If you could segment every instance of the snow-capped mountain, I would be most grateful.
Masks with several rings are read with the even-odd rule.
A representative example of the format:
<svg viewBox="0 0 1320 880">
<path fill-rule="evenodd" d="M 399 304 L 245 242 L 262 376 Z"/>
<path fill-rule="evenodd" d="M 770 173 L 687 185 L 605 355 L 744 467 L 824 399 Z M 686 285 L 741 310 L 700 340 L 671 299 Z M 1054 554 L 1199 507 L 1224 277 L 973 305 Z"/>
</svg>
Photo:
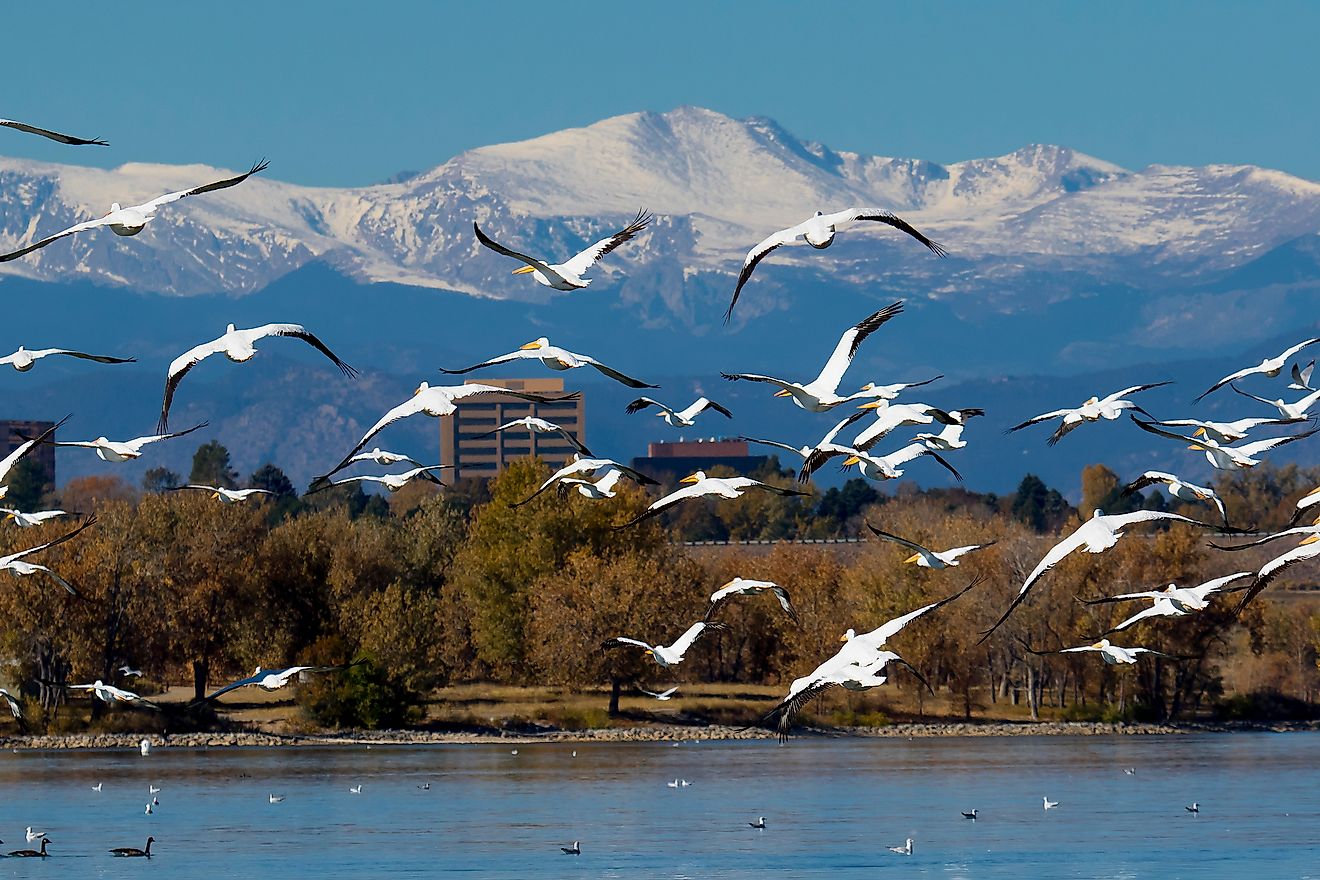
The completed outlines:
<svg viewBox="0 0 1320 880">
<path fill-rule="evenodd" d="M 1134 172 L 1063 147 L 1034 145 L 1001 157 L 946 164 L 843 152 L 796 138 L 766 118 L 736 120 L 705 109 L 685 107 L 666 113 L 635 113 L 525 141 L 475 149 L 403 182 L 349 189 L 301 187 L 276 180 L 280 165 L 297 157 L 276 157 L 272 171 L 235 188 L 169 207 L 137 239 L 121 240 L 106 231 L 76 236 L 0 269 L 47 282 L 80 279 L 162 293 L 252 292 L 316 259 L 363 283 L 386 282 L 535 301 L 549 294 L 526 279 L 509 279 L 509 263 L 479 248 L 471 232 L 471 221 L 533 253 L 565 254 L 616 228 L 642 206 L 659 215 L 650 233 L 615 254 L 598 273 L 602 287 L 622 278 L 627 301 L 661 303 L 679 325 L 707 324 L 719 316 L 704 307 L 723 299 L 748 247 L 769 232 L 816 211 L 855 205 L 894 210 L 944 244 L 954 258 L 944 264 L 886 228 L 842 237 L 827 257 L 803 249 L 780 251 L 757 277 L 758 295 L 747 298 L 749 315 L 772 308 L 793 276 L 782 271 L 785 263 L 830 281 L 859 285 L 879 282 L 908 293 L 956 296 L 1018 289 L 1024 273 L 1068 269 L 1105 282 L 1184 283 L 1235 268 L 1297 237 L 1320 231 L 1320 184 L 1251 166 L 1153 167 Z M 226 172 L 208 167 L 129 164 L 108 170 L 0 158 L 0 248 L 103 214 L 112 201 L 127 203 L 213 179 Z"/>
</svg>

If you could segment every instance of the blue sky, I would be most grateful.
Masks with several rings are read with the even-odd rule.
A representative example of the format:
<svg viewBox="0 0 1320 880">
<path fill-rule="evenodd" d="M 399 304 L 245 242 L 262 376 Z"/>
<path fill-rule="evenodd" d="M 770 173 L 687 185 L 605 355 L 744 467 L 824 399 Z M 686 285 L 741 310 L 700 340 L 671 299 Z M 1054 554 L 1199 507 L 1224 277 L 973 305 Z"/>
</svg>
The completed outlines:
<svg viewBox="0 0 1320 880">
<path fill-rule="evenodd" d="M 536 135 L 622 113 L 696 104 L 736 116 L 769 115 L 799 135 L 840 149 L 948 161 L 1000 154 L 1032 141 L 1064 144 L 1133 168 L 1152 163 L 1254 163 L 1320 180 L 1319 51 L 1320 3 L 852 3 L 464 3 L 240 2 L 227 3 L 27 4 L 5 10 L 8 31 L 28 37 L 6 41 L 7 93 L 0 114 L 112 141 L 112 148 L 72 150 L 3 131 L 0 154 L 113 166 L 127 161 L 202 162 L 235 168 L 269 155 L 272 177 L 310 184 L 355 185 L 437 165 L 466 148 Z"/>
</svg>

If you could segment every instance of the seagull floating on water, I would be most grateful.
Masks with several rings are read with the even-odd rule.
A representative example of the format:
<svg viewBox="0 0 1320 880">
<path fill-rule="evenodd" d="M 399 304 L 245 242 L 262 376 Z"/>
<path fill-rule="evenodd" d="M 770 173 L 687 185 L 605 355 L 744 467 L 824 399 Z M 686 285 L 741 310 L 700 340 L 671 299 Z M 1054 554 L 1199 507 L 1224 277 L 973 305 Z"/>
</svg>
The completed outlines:
<svg viewBox="0 0 1320 880">
<path fill-rule="evenodd" d="M 287 796 L 278 796 L 272 793 L 270 793 L 268 797 L 268 802 L 271 804 L 275 804 L 283 802 Z"/>
<path fill-rule="evenodd" d="M 43 838 L 46 836 L 46 832 L 42 832 L 34 831 L 33 826 L 27 826 L 26 831 L 26 839 L 29 843 Z"/>
<path fill-rule="evenodd" d="M 907 838 L 903 846 L 891 846 L 887 848 L 889 852 L 909 856 L 913 854 L 913 838 Z"/>
<path fill-rule="evenodd" d="M 1050 801 L 1047 797 L 1043 797 L 1043 809 L 1048 810 L 1052 809 L 1058 806 L 1060 802 Z"/>
</svg>

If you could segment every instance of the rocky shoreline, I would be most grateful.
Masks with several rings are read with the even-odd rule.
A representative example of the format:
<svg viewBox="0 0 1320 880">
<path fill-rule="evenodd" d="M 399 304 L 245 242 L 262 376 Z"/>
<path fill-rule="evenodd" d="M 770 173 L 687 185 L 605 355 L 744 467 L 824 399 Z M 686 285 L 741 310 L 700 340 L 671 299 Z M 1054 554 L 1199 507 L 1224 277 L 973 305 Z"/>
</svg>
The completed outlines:
<svg viewBox="0 0 1320 880">
<path fill-rule="evenodd" d="M 294 747 L 368 745 L 588 743 L 593 742 L 664 742 L 772 739 L 773 731 L 719 725 L 701 726 L 671 725 L 663 726 L 582 730 L 502 731 L 495 730 L 442 732 L 397 730 L 383 731 L 349 731 L 320 734 L 283 735 L 259 732 L 211 732 L 151 735 L 118 733 L 2 737 L 0 745 L 11 750 L 138 749 L 142 738 L 150 739 L 153 748 Z M 795 731 L 794 739 L 829 738 L 901 738 L 1031 736 L 1149 736 L 1215 732 L 1287 732 L 1320 730 L 1320 722 L 1244 722 L 1222 723 L 1126 724 L 1079 722 L 974 723 L 901 723 L 878 727 L 839 728 L 826 730 L 805 728 Z"/>
</svg>

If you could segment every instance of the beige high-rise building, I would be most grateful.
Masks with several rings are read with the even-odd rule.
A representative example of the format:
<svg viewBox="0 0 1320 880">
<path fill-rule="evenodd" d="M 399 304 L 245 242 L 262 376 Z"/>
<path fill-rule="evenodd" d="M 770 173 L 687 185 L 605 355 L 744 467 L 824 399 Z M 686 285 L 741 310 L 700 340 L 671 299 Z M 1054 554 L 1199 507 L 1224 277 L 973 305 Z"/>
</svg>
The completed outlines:
<svg viewBox="0 0 1320 880">
<path fill-rule="evenodd" d="M 555 467 L 571 458 L 575 448 L 557 433 L 538 433 L 525 429 L 512 429 L 484 436 L 502 424 L 530 415 L 559 425 L 583 443 L 585 435 L 584 398 L 551 402 L 534 402 L 511 398 L 502 399 L 494 394 L 458 402 L 455 414 L 440 418 L 441 461 L 454 467 L 438 473 L 447 484 L 464 477 L 492 477 L 500 473 L 510 461 L 537 456 Z M 563 380 L 551 378 L 532 379 L 483 379 L 473 381 L 520 391 L 558 394 L 564 391 Z"/>
</svg>

